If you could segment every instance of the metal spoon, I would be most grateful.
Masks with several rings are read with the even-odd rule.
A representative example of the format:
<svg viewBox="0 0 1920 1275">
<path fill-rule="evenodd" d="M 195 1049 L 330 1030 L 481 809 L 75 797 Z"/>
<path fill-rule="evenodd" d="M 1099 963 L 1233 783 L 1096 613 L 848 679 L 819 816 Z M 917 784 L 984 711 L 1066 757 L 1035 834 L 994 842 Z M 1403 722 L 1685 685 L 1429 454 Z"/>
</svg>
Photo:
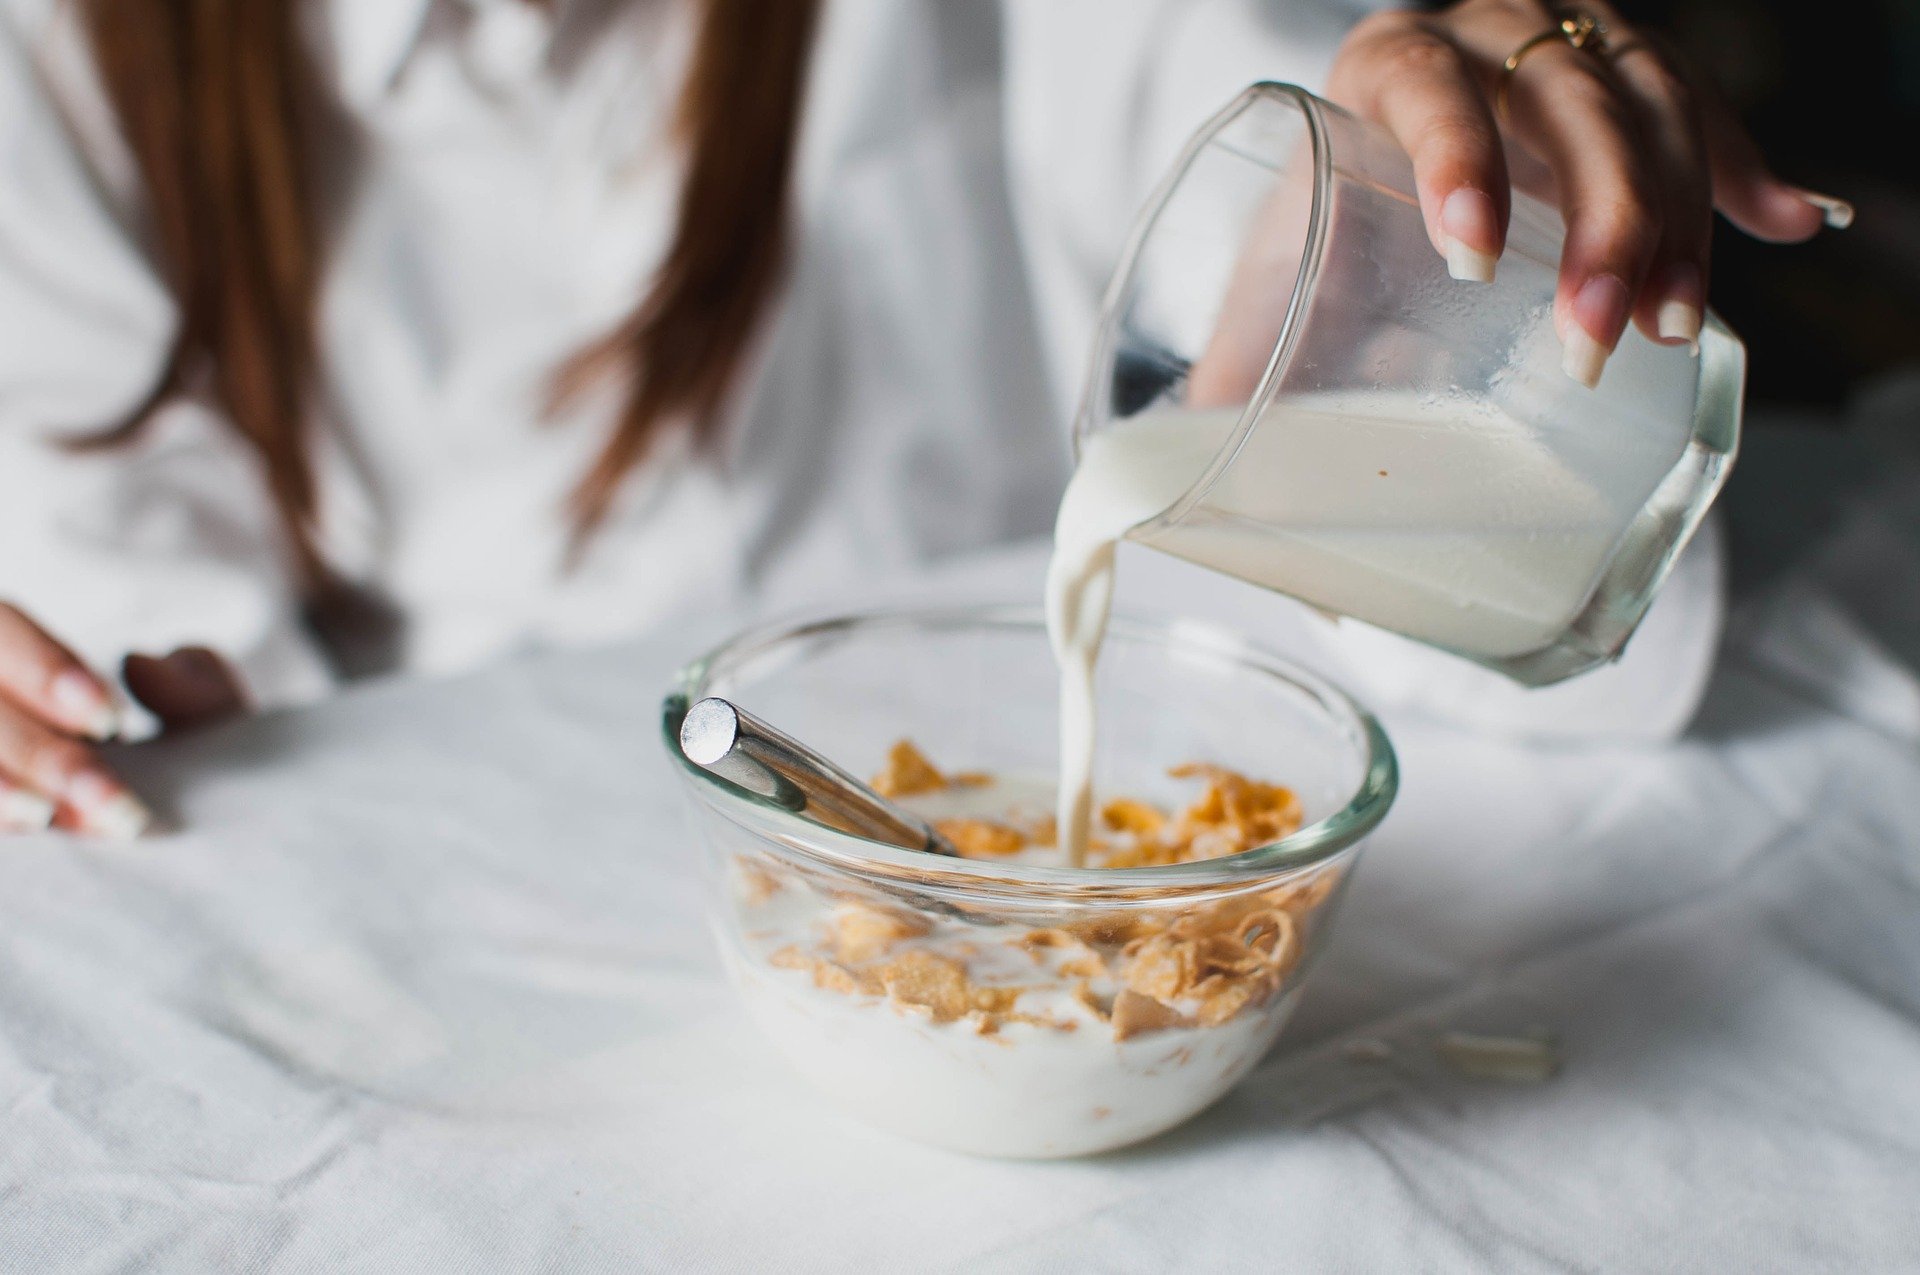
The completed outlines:
<svg viewBox="0 0 1920 1275">
<path fill-rule="evenodd" d="M 829 827 L 912 850 L 957 857 L 957 850 L 925 820 L 891 803 L 855 777 L 790 736 L 723 699 L 710 696 L 688 709 L 679 732 L 680 747 L 689 760 L 737 785 Z"/>
</svg>

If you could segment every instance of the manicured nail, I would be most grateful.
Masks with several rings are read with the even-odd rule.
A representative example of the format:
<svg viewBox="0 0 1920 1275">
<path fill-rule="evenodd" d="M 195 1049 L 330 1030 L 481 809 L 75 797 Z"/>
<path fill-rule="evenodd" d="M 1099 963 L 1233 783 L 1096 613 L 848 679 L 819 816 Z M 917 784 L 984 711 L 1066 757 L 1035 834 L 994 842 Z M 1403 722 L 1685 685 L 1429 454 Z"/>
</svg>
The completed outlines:
<svg viewBox="0 0 1920 1275">
<path fill-rule="evenodd" d="M 1492 200 L 1483 192 L 1464 187 L 1451 193 L 1443 203 L 1440 218 L 1441 240 L 1450 276 L 1458 280 L 1488 283 L 1494 281 L 1497 255 L 1472 245 L 1497 242 L 1499 235 L 1497 212 Z"/>
<path fill-rule="evenodd" d="M 1848 201 L 1800 189 L 1799 194 L 1803 201 L 1822 211 L 1826 226 L 1835 229 L 1846 229 L 1854 222 L 1855 212 L 1853 205 Z"/>
<path fill-rule="evenodd" d="M 1628 293 L 1623 281 L 1612 275 L 1598 275 L 1588 281 L 1575 296 L 1563 334 L 1563 370 L 1573 379 L 1590 388 L 1597 386 L 1606 362 L 1624 326 L 1628 311 Z"/>
<path fill-rule="evenodd" d="M 120 715 L 108 697 L 94 680 L 78 670 L 69 669 L 55 676 L 49 688 L 50 697 L 63 714 L 88 737 L 97 740 L 107 740 L 119 733 Z"/>
<path fill-rule="evenodd" d="M 1664 340 L 1684 341 L 1688 344 L 1690 353 L 1697 357 L 1699 350 L 1699 336 L 1703 323 L 1703 314 L 1701 308 L 1689 302 L 1671 299 L 1661 303 L 1656 314 L 1658 335 Z"/>
<path fill-rule="evenodd" d="M 68 784 L 64 794 L 65 799 L 81 816 L 85 830 L 114 840 L 131 840 L 139 836 L 152 822 L 151 814 L 141 802 L 114 781 L 96 772 L 87 771 L 78 775 Z"/>
<path fill-rule="evenodd" d="M 152 816 L 145 806 L 130 795 L 122 793 L 112 798 L 85 817 L 87 829 L 111 840 L 128 841 L 135 840 L 147 830 L 152 821 Z"/>
<path fill-rule="evenodd" d="M 1656 311 L 1656 329 L 1659 336 L 1666 341 L 1686 341 L 1693 356 L 1699 353 L 1699 336 L 1704 320 L 1703 309 L 1700 300 L 1703 290 L 1698 269 L 1690 264 L 1676 264 L 1668 270 L 1665 280 L 1665 297 Z"/>
<path fill-rule="evenodd" d="M 1563 370 L 1568 376 L 1589 388 L 1596 388 L 1609 354 L 1608 350 L 1588 334 L 1577 323 L 1571 326 L 1563 342 Z"/>
<path fill-rule="evenodd" d="M 36 793 L 22 789 L 10 788 L 0 792 L 0 828 L 16 831 L 43 831 L 51 826 L 56 808 L 54 803 Z"/>
</svg>

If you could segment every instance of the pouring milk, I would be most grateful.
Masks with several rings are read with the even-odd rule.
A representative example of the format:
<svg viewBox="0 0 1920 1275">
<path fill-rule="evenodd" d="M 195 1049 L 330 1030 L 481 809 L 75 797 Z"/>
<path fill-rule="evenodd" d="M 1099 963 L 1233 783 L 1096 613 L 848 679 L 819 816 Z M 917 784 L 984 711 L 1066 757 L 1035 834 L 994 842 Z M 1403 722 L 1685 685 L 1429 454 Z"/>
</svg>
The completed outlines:
<svg viewBox="0 0 1920 1275">
<path fill-rule="evenodd" d="M 1047 585 L 1048 630 L 1060 669 L 1060 780 L 1057 815 L 1060 846 L 1072 865 L 1084 864 L 1092 820 L 1095 723 L 1094 672 L 1111 605 L 1117 542 L 1128 537 L 1209 567 L 1438 646 L 1486 658 L 1519 655 L 1551 643 L 1580 614 L 1636 508 L 1633 501 L 1610 501 L 1513 419 L 1493 410 L 1438 424 L 1428 408 L 1374 398 L 1347 406 L 1337 400 L 1283 401 L 1268 408 L 1234 464 L 1258 477 L 1241 483 L 1209 517 L 1143 528 L 1185 496 L 1232 438 L 1240 410 L 1159 408 L 1089 435 L 1059 509 Z"/>
<path fill-rule="evenodd" d="M 1050 641 L 1060 669 L 1060 763 L 1057 815 L 1058 843 L 1072 866 L 1084 866 L 1090 833 L 1095 729 L 1094 672 L 1110 614 L 1117 543 L 1133 529 L 1172 506 L 1206 470 L 1234 423 L 1232 416 L 1190 413 L 1149 414 L 1097 434 L 1089 440 L 1059 508 L 1046 588 L 1046 615 Z"/>
</svg>

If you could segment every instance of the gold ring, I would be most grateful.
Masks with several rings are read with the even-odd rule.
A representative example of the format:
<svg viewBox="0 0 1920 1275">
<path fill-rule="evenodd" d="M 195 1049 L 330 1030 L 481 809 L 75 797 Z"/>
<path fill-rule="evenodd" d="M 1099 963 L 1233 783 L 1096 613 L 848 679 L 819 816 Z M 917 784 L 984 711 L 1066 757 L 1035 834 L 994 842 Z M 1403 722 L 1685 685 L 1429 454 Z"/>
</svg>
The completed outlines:
<svg viewBox="0 0 1920 1275">
<path fill-rule="evenodd" d="M 1595 53 L 1605 53 L 1607 29 L 1599 19 L 1588 13 L 1577 12 L 1560 20 L 1557 25 L 1532 37 L 1519 46 L 1504 62 L 1498 84 L 1495 103 L 1497 116 L 1503 122 L 1507 119 L 1510 90 L 1515 73 L 1524 58 L 1541 45 L 1560 39 L 1575 49 L 1591 48 Z"/>
</svg>

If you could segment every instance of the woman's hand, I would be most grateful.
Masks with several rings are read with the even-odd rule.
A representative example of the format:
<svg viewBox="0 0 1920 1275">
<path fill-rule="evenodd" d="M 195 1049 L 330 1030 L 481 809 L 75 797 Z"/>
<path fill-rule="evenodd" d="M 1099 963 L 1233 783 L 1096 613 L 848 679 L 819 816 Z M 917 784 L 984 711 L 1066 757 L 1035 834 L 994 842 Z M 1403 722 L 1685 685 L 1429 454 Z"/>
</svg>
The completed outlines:
<svg viewBox="0 0 1920 1275">
<path fill-rule="evenodd" d="M 1391 130 L 1412 156 L 1428 235 L 1456 278 L 1490 282 L 1507 232 L 1510 180 L 1502 129 L 1525 156 L 1542 163 L 1568 228 L 1554 309 L 1568 375 L 1593 386 L 1630 318 L 1651 338 L 1671 344 L 1696 343 L 1703 321 L 1712 212 L 1716 209 L 1747 233 L 1773 242 L 1805 241 L 1824 224 L 1844 227 L 1853 213 L 1843 202 L 1796 188 L 1776 178 L 1715 88 L 1664 46 L 1630 27 L 1611 6 L 1597 2 L 1559 11 L 1538 0 L 1464 0 L 1436 13 L 1384 12 L 1363 20 L 1344 43 L 1329 79 L 1330 97 Z M 1509 77 L 1502 64 L 1527 42 L 1575 14 L 1589 14 L 1603 24 L 1604 38 L 1581 49 L 1558 36 L 1527 51 Z M 1496 119 L 1502 80 L 1507 79 L 1506 120 Z"/>
<path fill-rule="evenodd" d="M 99 759 L 87 742 L 110 739 L 119 730 L 119 716 L 107 687 L 68 650 L 17 609 L 0 602 L 0 832 L 43 829 L 52 826 L 117 838 L 134 838 L 151 822 L 148 811 Z"/>
</svg>

